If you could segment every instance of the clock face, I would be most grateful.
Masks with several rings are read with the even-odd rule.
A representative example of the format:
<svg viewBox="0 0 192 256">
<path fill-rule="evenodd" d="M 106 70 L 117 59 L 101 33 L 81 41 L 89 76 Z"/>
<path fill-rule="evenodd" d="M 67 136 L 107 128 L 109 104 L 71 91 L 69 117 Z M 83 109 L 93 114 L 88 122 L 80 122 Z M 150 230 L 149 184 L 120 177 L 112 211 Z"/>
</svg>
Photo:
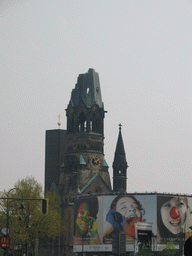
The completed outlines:
<svg viewBox="0 0 192 256">
<path fill-rule="evenodd" d="M 101 165 L 101 161 L 100 157 L 96 154 L 95 154 L 91 156 L 90 159 L 90 163 L 93 168 L 96 168 L 100 166 Z"/>
</svg>

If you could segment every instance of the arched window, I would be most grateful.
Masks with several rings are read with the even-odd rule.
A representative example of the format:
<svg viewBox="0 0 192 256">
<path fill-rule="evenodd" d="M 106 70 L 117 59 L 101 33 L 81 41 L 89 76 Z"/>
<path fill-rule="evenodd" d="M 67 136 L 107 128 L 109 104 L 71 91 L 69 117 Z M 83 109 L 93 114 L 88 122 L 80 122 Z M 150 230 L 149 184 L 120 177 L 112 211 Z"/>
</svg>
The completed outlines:
<svg viewBox="0 0 192 256">
<path fill-rule="evenodd" d="M 86 119 L 85 114 L 83 113 L 81 113 L 79 117 L 78 123 L 79 131 L 80 132 L 85 132 L 86 130 L 86 121 L 85 123 Z"/>
</svg>

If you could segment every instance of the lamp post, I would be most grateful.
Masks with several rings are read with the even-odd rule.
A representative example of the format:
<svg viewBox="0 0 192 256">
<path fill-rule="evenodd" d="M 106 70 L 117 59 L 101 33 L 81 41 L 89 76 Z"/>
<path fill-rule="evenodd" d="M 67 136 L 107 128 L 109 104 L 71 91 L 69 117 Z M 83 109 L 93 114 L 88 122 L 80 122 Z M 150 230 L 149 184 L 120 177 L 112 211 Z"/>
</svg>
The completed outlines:
<svg viewBox="0 0 192 256">
<path fill-rule="evenodd" d="M 82 235 L 82 256 L 84 256 L 84 235 Z"/>
<path fill-rule="evenodd" d="M 22 200 L 20 208 L 22 210 L 24 209 L 23 200 L 23 194 L 21 190 L 17 188 L 13 188 L 8 191 L 6 201 L 7 199 L 7 212 L 6 227 L 6 256 L 8 256 L 8 244 L 9 228 L 9 205 L 8 200 L 12 199 L 13 200 L 15 199 L 13 198 L 9 198 L 9 196 L 10 192 L 14 190 L 18 190 L 21 193 L 22 197 L 21 199 L 16 198 L 15 200 Z"/>
</svg>

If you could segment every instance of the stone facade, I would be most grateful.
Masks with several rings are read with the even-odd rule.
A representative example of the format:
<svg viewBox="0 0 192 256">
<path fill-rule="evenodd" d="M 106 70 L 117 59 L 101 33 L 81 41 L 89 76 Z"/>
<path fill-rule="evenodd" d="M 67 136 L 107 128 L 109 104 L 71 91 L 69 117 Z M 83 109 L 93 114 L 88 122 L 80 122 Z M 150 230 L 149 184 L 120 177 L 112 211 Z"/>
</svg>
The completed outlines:
<svg viewBox="0 0 192 256">
<path fill-rule="evenodd" d="M 104 122 L 105 114 L 104 105 L 102 101 L 101 92 L 98 74 L 93 69 L 89 69 L 88 73 L 79 75 L 76 86 L 72 91 L 70 100 L 66 110 L 67 122 L 67 130 L 58 130 L 58 134 L 62 134 L 58 143 L 54 144 L 54 148 L 50 149 L 53 145 L 49 142 L 55 139 L 50 137 L 56 133 L 52 131 L 46 131 L 50 136 L 46 138 L 46 166 L 50 167 L 45 170 L 45 190 L 53 189 L 61 199 L 61 205 L 62 215 L 65 225 L 65 230 L 59 238 L 52 242 L 50 251 L 45 255 L 58 255 L 73 256 L 74 218 L 74 201 L 77 196 L 82 195 L 91 195 L 108 194 L 112 192 L 110 177 L 107 163 L 104 156 Z M 124 184 L 126 177 L 124 176 L 119 178 Z M 50 155 L 54 150 L 59 157 L 55 158 L 55 155 Z M 56 162 L 55 166 L 51 165 L 51 161 Z M 123 168 L 124 174 L 126 174 L 125 168 Z M 127 186 L 123 185 L 125 190 Z M 119 176 L 115 173 L 115 177 Z M 120 188 L 122 186 L 118 183 Z"/>
</svg>

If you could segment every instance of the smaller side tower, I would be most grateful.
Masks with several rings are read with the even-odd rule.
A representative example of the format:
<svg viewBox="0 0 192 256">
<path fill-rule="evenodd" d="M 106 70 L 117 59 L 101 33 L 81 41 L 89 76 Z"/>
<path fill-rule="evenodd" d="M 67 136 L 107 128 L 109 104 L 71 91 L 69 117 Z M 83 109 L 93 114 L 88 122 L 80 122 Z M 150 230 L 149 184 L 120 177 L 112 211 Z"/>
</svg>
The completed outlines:
<svg viewBox="0 0 192 256">
<path fill-rule="evenodd" d="M 127 164 L 125 152 L 124 147 L 121 130 L 121 124 L 119 124 L 119 133 L 116 148 L 115 155 L 113 163 L 113 191 L 116 192 L 126 192 L 127 187 L 126 183 L 127 177 L 127 169 L 128 165 Z"/>
</svg>

